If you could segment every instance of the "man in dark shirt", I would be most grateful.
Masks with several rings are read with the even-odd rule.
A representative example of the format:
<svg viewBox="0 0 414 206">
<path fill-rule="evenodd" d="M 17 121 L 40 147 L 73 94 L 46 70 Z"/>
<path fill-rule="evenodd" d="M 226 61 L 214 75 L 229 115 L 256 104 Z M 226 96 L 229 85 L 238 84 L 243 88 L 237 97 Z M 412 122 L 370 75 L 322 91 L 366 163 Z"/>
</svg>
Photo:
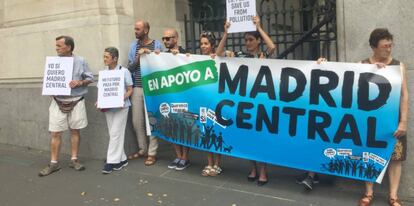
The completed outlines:
<svg viewBox="0 0 414 206">
<path fill-rule="evenodd" d="M 186 51 L 182 47 L 178 45 L 178 36 L 179 38 L 178 32 L 174 29 L 165 29 L 163 35 L 162 40 L 166 49 L 165 52 L 173 53 L 174 55 L 180 53 L 185 53 Z M 168 168 L 178 170 L 183 170 L 188 167 L 190 163 L 188 159 L 189 147 L 182 146 L 177 144 L 173 144 L 174 149 L 176 154 L 176 158 L 168 165 Z"/>
<path fill-rule="evenodd" d="M 180 46 L 178 44 L 178 32 L 174 29 L 166 29 L 164 32 L 162 39 L 163 42 L 166 49 L 165 52 L 174 53 L 172 54 L 182 53 L 186 53 L 186 50 Z"/>
</svg>

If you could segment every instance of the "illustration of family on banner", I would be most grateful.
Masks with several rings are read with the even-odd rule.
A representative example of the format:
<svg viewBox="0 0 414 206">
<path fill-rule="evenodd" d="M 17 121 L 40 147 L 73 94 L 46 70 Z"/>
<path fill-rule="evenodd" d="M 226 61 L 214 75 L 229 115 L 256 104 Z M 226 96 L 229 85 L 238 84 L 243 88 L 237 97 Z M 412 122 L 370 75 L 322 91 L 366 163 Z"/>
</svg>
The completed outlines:
<svg viewBox="0 0 414 206">
<path fill-rule="evenodd" d="M 310 61 L 234 58 L 212 58 L 208 56 L 194 55 L 189 56 L 164 53 L 158 55 L 151 53 L 142 57 L 141 62 L 144 95 L 152 134 L 170 142 L 201 150 L 288 167 L 321 173 L 380 183 L 384 174 L 395 144 L 393 133 L 397 127 L 401 85 L 401 72 L 399 66 L 391 66 L 378 70 L 375 65 L 327 62 L 320 64 Z"/>
</svg>

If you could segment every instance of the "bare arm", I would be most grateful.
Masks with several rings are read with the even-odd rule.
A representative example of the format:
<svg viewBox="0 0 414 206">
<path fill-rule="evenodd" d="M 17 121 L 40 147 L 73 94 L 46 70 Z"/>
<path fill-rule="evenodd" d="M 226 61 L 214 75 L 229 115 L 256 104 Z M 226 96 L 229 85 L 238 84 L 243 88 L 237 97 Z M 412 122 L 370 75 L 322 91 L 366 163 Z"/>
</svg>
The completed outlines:
<svg viewBox="0 0 414 206">
<path fill-rule="evenodd" d="M 276 48 L 276 46 L 266 32 L 262 29 L 260 21 L 260 18 L 257 16 L 256 15 L 253 19 L 253 22 L 256 26 L 257 30 L 260 34 L 267 47 L 267 53 L 270 55 L 272 55 L 274 52 Z"/>
<path fill-rule="evenodd" d="M 224 25 L 224 32 L 221 40 L 220 41 L 218 46 L 216 50 L 216 55 L 222 57 L 223 57 L 225 53 L 224 50 L 224 46 L 225 46 L 228 35 L 228 29 L 230 26 L 230 22 L 226 21 Z"/>
<path fill-rule="evenodd" d="M 403 136 L 405 135 L 407 131 L 408 111 L 408 94 L 407 83 L 406 72 L 406 68 L 404 64 L 401 64 L 402 70 L 402 84 L 401 91 L 400 104 L 399 121 L 397 130 L 394 133 L 394 137 L 398 138 Z"/>
<path fill-rule="evenodd" d="M 79 87 L 86 86 L 94 81 L 86 79 L 84 80 L 71 80 L 69 84 L 69 85 L 71 88 L 75 88 Z"/>
<path fill-rule="evenodd" d="M 124 99 L 125 99 L 129 98 L 132 94 L 133 93 L 133 89 L 132 86 L 128 86 L 127 89 L 126 93 L 125 91 Z"/>
</svg>

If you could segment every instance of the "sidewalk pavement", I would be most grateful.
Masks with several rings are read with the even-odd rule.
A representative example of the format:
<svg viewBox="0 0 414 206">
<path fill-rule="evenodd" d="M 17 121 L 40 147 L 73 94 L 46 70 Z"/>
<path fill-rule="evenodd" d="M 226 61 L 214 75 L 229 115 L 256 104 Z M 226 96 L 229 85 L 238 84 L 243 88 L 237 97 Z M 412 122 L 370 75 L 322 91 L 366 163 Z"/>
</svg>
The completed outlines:
<svg viewBox="0 0 414 206">
<path fill-rule="evenodd" d="M 153 166 L 145 166 L 142 159 L 132 160 L 126 168 L 107 175 L 102 175 L 103 160 L 80 158 L 81 162 L 86 166 L 86 170 L 78 172 L 68 167 L 70 156 L 61 154 L 60 161 L 63 170 L 45 177 L 38 177 L 39 170 L 49 163 L 49 152 L 8 145 L 0 144 L 0 205 L 9 206 L 19 206 L 23 205 L 38 206 L 58 205 L 63 206 L 79 206 L 83 205 L 100 206 L 110 205 L 131 206 L 226 206 L 269 206 L 273 205 L 284 206 L 344 206 L 357 205 L 357 201 L 363 191 L 363 182 L 351 181 L 359 190 L 347 190 L 336 185 L 337 178 L 321 175 L 321 181 L 312 192 L 304 190 L 302 186 L 295 183 L 295 178 L 301 171 L 271 166 L 269 168 L 269 183 L 261 187 L 245 180 L 250 166 L 249 161 L 227 157 L 223 157 L 223 173 L 216 177 L 204 177 L 200 175 L 206 161 L 205 154 L 198 151 L 190 151 L 191 166 L 183 171 L 170 170 L 166 167 L 173 158 L 173 148 L 164 142 L 160 149 L 157 163 Z M 386 206 L 386 197 L 378 194 L 375 198 L 375 206 Z M 414 205 L 414 202 L 406 202 L 406 205 Z"/>
</svg>

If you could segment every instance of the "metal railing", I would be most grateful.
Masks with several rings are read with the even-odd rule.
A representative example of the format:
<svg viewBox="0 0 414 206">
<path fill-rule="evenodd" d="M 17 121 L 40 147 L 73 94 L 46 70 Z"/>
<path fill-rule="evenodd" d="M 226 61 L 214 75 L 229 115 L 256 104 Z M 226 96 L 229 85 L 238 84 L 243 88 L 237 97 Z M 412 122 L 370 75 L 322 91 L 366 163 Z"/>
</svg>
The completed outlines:
<svg viewBox="0 0 414 206">
<path fill-rule="evenodd" d="M 327 57 L 330 60 L 334 61 L 338 60 L 337 53 L 336 11 L 336 0 L 259 0 L 256 5 L 257 13 L 261 20 L 262 26 L 277 46 L 274 58 L 285 59 L 310 60 L 314 60 L 321 56 Z M 209 31 L 214 33 L 217 39 L 217 45 L 222 35 L 224 22 L 226 18 L 226 11 L 225 0 L 192 0 L 190 3 L 190 12 L 188 16 L 185 16 L 185 45 L 188 51 L 192 53 L 200 53 L 199 46 L 199 36 L 204 31 Z M 227 40 L 226 49 L 234 51 L 244 50 L 245 48 L 243 33 L 235 33 L 230 35 Z M 264 44 L 261 48 L 264 49 Z"/>
</svg>

